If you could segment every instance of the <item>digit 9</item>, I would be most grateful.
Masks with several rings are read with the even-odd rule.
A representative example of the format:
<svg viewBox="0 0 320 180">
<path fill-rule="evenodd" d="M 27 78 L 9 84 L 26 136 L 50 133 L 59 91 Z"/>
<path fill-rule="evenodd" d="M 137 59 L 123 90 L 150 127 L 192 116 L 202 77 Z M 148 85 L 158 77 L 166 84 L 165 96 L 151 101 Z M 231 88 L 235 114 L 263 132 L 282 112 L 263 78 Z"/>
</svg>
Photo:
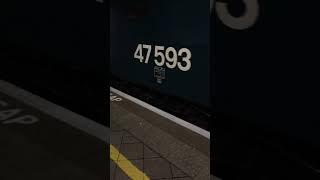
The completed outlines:
<svg viewBox="0 0 320 180">
<path fill-rule="evenodd" d="M 171 69 L 175 68 L 177 64 L 178 58 L 177 51 L 172 47 L 168 47 L 165 52 L 165 56 L 168 62 L 166 62 L 166 66 Z M 172 56 L 169 55 L 172 54 Z"/>
</svg>

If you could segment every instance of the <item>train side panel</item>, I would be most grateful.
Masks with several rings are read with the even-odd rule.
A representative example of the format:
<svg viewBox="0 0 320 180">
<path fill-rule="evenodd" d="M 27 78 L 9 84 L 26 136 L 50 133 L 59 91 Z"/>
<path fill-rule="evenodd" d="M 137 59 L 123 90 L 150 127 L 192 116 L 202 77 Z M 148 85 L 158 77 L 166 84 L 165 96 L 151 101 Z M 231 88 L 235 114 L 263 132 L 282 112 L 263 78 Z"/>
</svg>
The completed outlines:
<svg viewBox="0 0 320 180">
<path fill-rule="evenodd" d="M 186 1 L 144 1 L 138 0 L 135 4 L 131 4 L 124 6 L 114 3 L 111 7 L 110 27 L 111 35 L 111 55 L 110 68 L 112 74 L 122 79 L 148 87 L 162 93 L 179 97 L 206 107 L 210 106 L 209 89 L 209 30 L 209 1 L 198 2 L 190 0 Z"/>
</svg>

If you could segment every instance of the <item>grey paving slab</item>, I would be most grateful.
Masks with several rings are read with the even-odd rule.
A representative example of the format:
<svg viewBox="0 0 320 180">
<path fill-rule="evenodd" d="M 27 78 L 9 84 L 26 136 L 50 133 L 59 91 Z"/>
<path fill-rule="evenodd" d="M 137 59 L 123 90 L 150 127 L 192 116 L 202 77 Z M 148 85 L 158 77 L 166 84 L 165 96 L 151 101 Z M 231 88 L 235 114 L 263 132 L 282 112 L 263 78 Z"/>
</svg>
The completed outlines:
<svg viewBox="0 0 320 180">
<path fill-rule="evenodd" d="M 192 178 L 188 177 L 185 177 L 181 178 L 173 178 L 173 180 L 192 180 Z M 205 180 L 207 179 L 202 179 Z"/>
<path fill-rule="evenodd" d="M 131 178 L 129 176 L 119 169 L 116 169 L 115 175 L 113 179 L 111 180 L 130 180 Z"/>
<path fill-rule="evenodd" d="M 134 137 L 132 134 L 127 131 L 124 131 L 124 136 L 127 137 Z"/>
<path fill-rule="evenodd" d="M 136 138 L 132 136 L 124 136 L 122 142 L 124 144 L 141 143 L 140 142 L 137 138 Z"/>
<path fill-rule="evenodd" d="M 203 170 L 203 171 L 199 173 L 196 177 L 192 178 L 195 180 L 210 180 L 210 171 L 208 172 L 207 170 Z"/>
<path fill-rule="evenodd" d="M 183 177 L 181 178 L 186 177 L 189 176 L 183 172 L 175 166 L 176 165 L 171 164 L 171 169 L 173 177 L 174 178 L 180 178 Z"/>
<path fill-rule="evenodd" d="M 157 149 L 157 153 L 158 152 L 164 156 L 166 157 L 168 155 L 173 152 L 179 147 L 185 144 L 179 141 L 178 141 L 170 135 L 164 132 L 156 127 L 153 126 L 151 129 L 145 129 L 143 130 L 150 134 L 146 137 L 145 136 L 144 142 L 154 149 Z M 151 133 L 152 131 L 152 135 Z"/>
<path fill-rule="evenodd" d="M 161 156 L 157 153 L 156 153 L 150 149 L 150 148 L 145 145 L 144 146 L 144 150 L 143 151 L 144 155 L 144 159 L 157 158 Z"/>
<path fill-rule="evenodd" d="M 199 175 L 205 171 L 207 171 L 208 176 L 207 179 L 211 178 L 210 177 L 210 161 L 208 161 L 204 155 L 200 153 L 195 149 L 189 146 L 185 145 L 181 147 L 176 149 L 176 151 L 172 153 L 166 158 L 171 159 L 172 159 L 178 167 L 183 167 L 183 168 L 190 176 L 195 178 L 195 177 Z"/>
<path fill-rule="evenodd" d="M 166 160 L 162 158 L 155 158 L 151 159 L 145 159 L 144 162 L 144 172 L 152 179 L 168 178 L 172 178 L 171 168 L 170 167 L 170 163 Z"/>
<path fill-rule="evenodd" d="M 126 158 L 130 160 L 134 160 L 143 159 L 143 144 L 141 143 L 135 143 L 133 144 L 121 144 L 120 151 Z M 120 160 L 122 160 L 121 158 Z"/>
<path fill-rule="evenodd" d="M 115 131 L 117 132 L 111 131 L 110 134 L 110 143 L 114 145 L 121 144 L 122 139 L 123 135 L 123 131 Z"/>
<path fill-rule="evenodd" d="M 110 128 L 114 131 L 121 131 L 122 129 L 119 125 L 113 122 L 111 123 L 110 121 Z"/>
</svg>

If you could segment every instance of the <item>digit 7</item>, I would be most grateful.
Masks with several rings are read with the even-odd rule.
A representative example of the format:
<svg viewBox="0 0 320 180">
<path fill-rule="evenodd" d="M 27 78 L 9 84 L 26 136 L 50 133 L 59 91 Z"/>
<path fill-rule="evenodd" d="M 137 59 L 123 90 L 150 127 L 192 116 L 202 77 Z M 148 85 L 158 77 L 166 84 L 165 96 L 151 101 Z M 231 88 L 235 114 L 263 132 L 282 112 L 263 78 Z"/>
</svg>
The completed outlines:
<svg viewBox="0 0 320 180">
<path fill-rule="evenodd" d="M 148 49 L 145 61 L 146 65 L 148 62 L 150 57 L 152 46 L 150 45 L 143 45 L 143 48 Z"/>
</svg>

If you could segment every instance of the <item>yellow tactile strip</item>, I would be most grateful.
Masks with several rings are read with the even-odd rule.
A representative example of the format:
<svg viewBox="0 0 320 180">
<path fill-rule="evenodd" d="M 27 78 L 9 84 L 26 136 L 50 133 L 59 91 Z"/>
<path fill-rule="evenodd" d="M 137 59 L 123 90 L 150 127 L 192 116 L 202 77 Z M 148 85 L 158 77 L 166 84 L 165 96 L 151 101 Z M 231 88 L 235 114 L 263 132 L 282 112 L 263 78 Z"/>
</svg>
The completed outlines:
<svg viewBox="0 0 320 180">
<path fill-rule="evenodd" d="M 124 172 L 133 180 L 149 180 L 150 178 L 144 173 L 135 166 L 128 160 L 112 145 L 110 145 L 110 158 L 117 164 L 119 168 L 121 168 L 123 172 Z M 122 160 L 119 160 L 120 159 Z"/>
</svg>

